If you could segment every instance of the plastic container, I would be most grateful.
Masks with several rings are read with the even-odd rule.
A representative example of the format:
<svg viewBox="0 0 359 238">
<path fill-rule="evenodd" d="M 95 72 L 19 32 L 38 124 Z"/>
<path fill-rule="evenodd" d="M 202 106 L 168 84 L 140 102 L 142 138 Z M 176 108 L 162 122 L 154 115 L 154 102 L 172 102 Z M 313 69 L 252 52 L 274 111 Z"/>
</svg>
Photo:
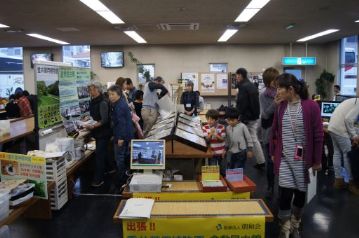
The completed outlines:
<svg viewBox="0 0 359 238">
<path fill-rule="evenodd" d="M 6 190 L 1 190 L 0 193 L 0 220 L 2 220 L 9 216 L 9 202 L 10 196 L 8 191 Z"/>
</svg>

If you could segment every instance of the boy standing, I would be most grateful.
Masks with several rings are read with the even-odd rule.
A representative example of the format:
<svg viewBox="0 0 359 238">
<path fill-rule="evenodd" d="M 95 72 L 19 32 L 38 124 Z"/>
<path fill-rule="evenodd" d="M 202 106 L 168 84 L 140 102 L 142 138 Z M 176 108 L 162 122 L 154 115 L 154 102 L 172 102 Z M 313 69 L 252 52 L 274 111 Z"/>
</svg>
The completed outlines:
<svg viewBox="0 0 359 238">
<path fill-rule="evenodd" d="M 227 114 L 228 125 L 226 131 L 226 147 L 231 154 L 230 159 L 230 169 L 239 168 L 244 168 L 247 157 L 252 158 L 254 153 L 252 152 L 253 146 L 253 141 L 247 128 L 245 124 L 241 123 L 238 119 L 239 115 L 239 111 L 235 108 L 229 108 Z"/>
<path fill-rule="evenodd" d="M 218 119 L 219 115 L 218 111 L 211 109 L 206 113 L 207 125 L 203 126 L 204 136 L 205 134 L 206 139 L 209 144 L 213 154 L 213 156 L 209 161 L 209 165 L 217 165 L 217 163 L 220 167 L 220 172 L 222 176 L 225 176 L 225 165 L 222 164 L 222 162 L 225 150 L 225 142 L 226 132 L 225 127 L 221 124 L 218 123 Z"/>
</svg>

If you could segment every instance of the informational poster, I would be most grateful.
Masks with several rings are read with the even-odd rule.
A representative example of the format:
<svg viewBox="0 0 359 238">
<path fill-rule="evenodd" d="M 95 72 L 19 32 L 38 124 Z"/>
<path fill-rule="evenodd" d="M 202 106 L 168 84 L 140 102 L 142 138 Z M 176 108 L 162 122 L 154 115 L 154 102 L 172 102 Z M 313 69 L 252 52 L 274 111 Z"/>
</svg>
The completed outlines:
<svg viewBox="0 0 359 238">
<path fill-rule="evenodd" d="M 198 73 L 182 73 L 182 74 L 181 78 L 185 81 L 182 83 L 186 84 L 185 83 L 189 81 L 193 82 L 194 86 L 193 91 L 198 91 L 198 87 L 199 83 L 198 82 L 199 78 Z M 186 85 L 182 85 L 184 86 Z"/>
<path fill-rule="evenodd" d="M 59 82 L 60 104 L 60 110 L 62 117 L 67 118 L 74 116 L 79 116 L 81 113 L 79 102 L 78 92 L 77 85 L 77 73 L 75 68 L 69 67 L 60 67 L 59 72 Z"/>
<path fill-rule="evenodd" d="M 217 83 L 217 89 L 228 89 L 228 74 L 224 73 L 220 73 L 216 75 L 217 79 L 216 77 Z"/>
<path fill-rule="evenodd" d="M 46 159 L 41 157 L 27 156 L 27 155 L 8 153 L 0 152 L 0 175 L 2 180 L 21 179 L 25 179 L 29 182 L 35 184 L 34 196 L 45 199 L 48 199 L 47 183 L 46 174 Z"/>
<path fill-rule="evenodd" d="M 203 74 L 201 74 L 201 92 L 204 93 L 214 93 L 215 91 L 215 74 L 205 73 Z"/>
<path fill-rule="evenodd" d="M 89 71 L 91 70 L 78 68 L 76 71 L 77 71 L 77 89 L 79 101 L 80 111 L 81 109 L 81 114 L 84 114 L 89 112 L 90 99 L 90 95 L 88 90 L 88 86 L 91 78 L 91 72 Z"/>
<path fill-rule="evenodd" d="M 62 122 L 60 111 L 59 86 L 58 70 L 59 68 L 58 66 L 42 65 L 35 65 L 35 75 L 37 87 L 38 123 L 39 128 L 42 129 L 51 127 Z"/>
<path fill-rule="evenodd" d="M 226 63 L 210 63 L 209 66 L 209 70 L 210 72 L 225 73 L 227 72 L 227 68 L 228 64 Z"/>
<path fill-rule="evenodd" d="M 126 238 L 142 237 L 147 236 L 162 238 L 173 237 L 199 237 L 203 238 L 224 237 L 234 237 L 265 238 L 265 216 L 253 216 L 233 217 L 227 216 L 229 217 L 216 217 L 194 218 L 153 218 L 144 220 L 128 219 L 123 220 L 123 237 Z"/>
</svg>

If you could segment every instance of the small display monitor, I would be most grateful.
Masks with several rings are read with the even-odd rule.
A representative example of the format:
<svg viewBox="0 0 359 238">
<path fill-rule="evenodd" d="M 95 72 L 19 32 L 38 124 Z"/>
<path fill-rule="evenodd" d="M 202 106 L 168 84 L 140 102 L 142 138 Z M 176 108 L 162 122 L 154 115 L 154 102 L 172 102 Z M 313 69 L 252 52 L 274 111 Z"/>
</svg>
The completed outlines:
<svg viewBox="0 0 359 238">
<path fill-rule="evenodd" d="M 131 169 L 155 170 L 165 170 L 165 140 L 131 140 Z"/>
<path fill-rule="evenodd" d="M 101 55 L 101 67 L 106 68 L 117 68 L 124 67 L 124 53 L 121 51 L 115 51 L 113 52 L 102 52 Z"/>
<path fill-rule="evenodd" d="M 37 61 L 53 61 L 53 54 L 51 53 L 35 53 L 31 54 L 31 68 L 35 67 L 34 66 L 34 62 Z"/>
<path fill-rule="evenodd" d="M 340 103 L 341 102 L 333 101 L 321 101 L 320 105 L 321 109 L 321 117 L 324 118 L 330 118 L 332 115 L 335 109 Z"/>
</svg>

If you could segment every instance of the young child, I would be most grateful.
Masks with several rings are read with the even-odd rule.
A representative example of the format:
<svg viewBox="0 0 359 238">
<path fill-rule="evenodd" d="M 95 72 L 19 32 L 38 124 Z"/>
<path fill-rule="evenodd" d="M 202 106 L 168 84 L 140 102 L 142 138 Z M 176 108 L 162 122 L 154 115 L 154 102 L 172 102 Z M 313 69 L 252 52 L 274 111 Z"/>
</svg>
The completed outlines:
<svg viewBox="0 0 359 238">
<path fill-rule="evenodd" d="M 206 115 L 207 123 L 209 123 L 202 128 L 207 141 L 208 141 L 213 154 L 213 156 L 209 161 L 209 165 L 219 165 L 220 167 L 220 172 L 222 176 L 225 176 L 225 171 L 226 167 L 223 162 L 223 160 L 225 149 L 225 143 L 226 131 L 224 126 L 218 123 L 218 119 L 219 115 L 218 111 L 212 109 L 207 111 Z"/>
<path fill-rule="evenodd" d="M 252 159 L 253 155 L 252 149 L 253 147 L 253 142 L 249 132 L 245 124 L 242 123 L 238 120 L 239 116 L 239 111 L 235 108 L 229 108 L 227 112 L 227 117 L 228 125 L 226 129 L 226 147 L 231 155 L 230 156 L 230 161 L 229 165 L 230 169 L 239 168 L 244 168 L 247 157 Z"/>
</svg>

